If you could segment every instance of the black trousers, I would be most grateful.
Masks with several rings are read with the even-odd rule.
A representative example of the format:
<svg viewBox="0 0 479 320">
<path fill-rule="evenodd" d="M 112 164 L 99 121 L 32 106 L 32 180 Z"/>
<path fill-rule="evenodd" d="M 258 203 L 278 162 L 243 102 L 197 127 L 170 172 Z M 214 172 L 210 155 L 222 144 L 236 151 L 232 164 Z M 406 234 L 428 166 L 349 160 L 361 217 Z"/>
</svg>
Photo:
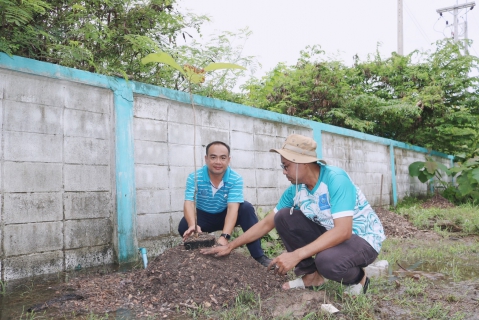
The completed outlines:
<svg viewBox="0 0 479 320">
<path fill-rule="evenodd" d="M 342 283 L 346 285 L 358 283 L 362 278 L 364 274 L 362 269 L 372 263 L 377 258 L 378 254 L 376 250 L 365 240 L 357 235 L 353 234 L 350 239 L 333 247 L 317 253 L 315 257 L 310 257 L 303 260 L 295 267 L 295 274 L 299 276 L 312 273 L 317 271 L 326 278 L 332 280 Z M 326 231 L 324 227 L 317 224 L 305 217 L 301 210 L 294 210 L 290 216 L 290 208 L 283 208 L 276 213 L 275 218 L 275 226 L 288 252 L 291 252 L 297 249 L 305 246 L 314 241 Z"/>
</svg>

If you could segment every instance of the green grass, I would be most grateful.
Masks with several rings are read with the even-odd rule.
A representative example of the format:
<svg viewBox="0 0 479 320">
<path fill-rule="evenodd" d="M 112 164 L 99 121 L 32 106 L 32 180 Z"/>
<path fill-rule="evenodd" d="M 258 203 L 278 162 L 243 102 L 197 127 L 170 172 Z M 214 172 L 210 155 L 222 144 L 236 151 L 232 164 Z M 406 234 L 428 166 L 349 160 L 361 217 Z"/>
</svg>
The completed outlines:
<svg viewBox="0 0 479 320">
<path fill-rule="evenodd" d="M 460 235 L 458 236 L 479 235 L 479 206 L 468 203 L 452 208 L 443 209 L 437 208 L 432 208 L 426 209 L 421 207 L 421 201 L 419 200 L 414 201 L 410 199 L 404 204 L 402 203 L 396 207 L 395 212 L 407 218 L 412 224 L 421 229 L 430 229 L 430 225 L 435 225 L 434 230 L 443 236 Z M 442 221 L 448 221 L 456 226 L 461 228 L 462 230 L 458 233 L 440 229 L 437 225 Z"/>
</svg>

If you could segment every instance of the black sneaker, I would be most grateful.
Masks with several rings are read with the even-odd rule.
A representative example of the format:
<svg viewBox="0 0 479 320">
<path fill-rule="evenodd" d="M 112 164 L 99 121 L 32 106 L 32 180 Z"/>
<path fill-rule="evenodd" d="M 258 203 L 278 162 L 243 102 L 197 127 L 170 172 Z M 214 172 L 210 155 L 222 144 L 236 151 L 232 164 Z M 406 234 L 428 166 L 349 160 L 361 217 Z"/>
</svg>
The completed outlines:
<svg viewBox="0 0 479 320">
<path fill-rule="evenodd" d="M 269 265 L 272 261 L 272 259 L 268 258 L 268 257 L 264 255 L 258 258 L 255 258 L 256 261 L 265 267 L 268 267 Z"/>
</svg>

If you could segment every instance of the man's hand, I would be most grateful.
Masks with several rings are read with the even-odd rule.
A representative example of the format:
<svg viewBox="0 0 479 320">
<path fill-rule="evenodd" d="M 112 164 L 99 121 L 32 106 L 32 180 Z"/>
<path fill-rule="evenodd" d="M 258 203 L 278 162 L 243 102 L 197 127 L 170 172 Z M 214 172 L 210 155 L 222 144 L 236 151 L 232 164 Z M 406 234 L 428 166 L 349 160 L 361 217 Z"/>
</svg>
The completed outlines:
<svg viewBox="0 0 479 320">
<path fill-rule="evenodd" d="M 295 251 L 291 252 L 288 252 L 284 253 L 277 257 L 273 259 L 269 266 L 268 265 L 268 270 L 273 269 L 274 269 L 275 273 L 279 274 L 280 275 L 285 275 L 288 271 L 293 269 L 301 260 L 298 255 Z"/>
<path fill-rule="evenodd" d="M 184 241 L 193 233 L 194 233 L 195 228 L 194 224 L 193 226 L 191 226 L 187 229 L 183 235 L 183 241 Z M 198 233 L 201 233 L 202 231 L 200 226 L 198 225 L 197 224 L 197 229 L 196 229 Z"/>
<path fill-rule="evenodd" d="M 224 236 L 223 238 L 222 236 L 218 238 L 217 243 L 222 246 L 224 246 L 228 245 L 228 241 Z"/>
<path fill-rule="evenodd" d="M 232 250 L 228 244 L 227 245 L 223 245 L 215 247 L 199 249 L 202 254 L 210 255 L 214 255 L 216 257 L 225 256 L 229 254 Z"/>
</svg>

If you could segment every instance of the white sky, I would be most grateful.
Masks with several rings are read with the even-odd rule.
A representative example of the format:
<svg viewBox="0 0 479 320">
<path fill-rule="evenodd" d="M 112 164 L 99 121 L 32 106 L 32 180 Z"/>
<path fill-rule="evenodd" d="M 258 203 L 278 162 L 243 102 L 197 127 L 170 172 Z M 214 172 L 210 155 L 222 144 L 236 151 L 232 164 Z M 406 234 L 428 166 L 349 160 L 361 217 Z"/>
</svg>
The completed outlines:
<svg viewBox="0 0 479 320">
<path fill-rule="evenodd" d="M 255 56 L 263 67 L 254 75 L 259 78 L 282 61 L 291 66 L 297 61 L 300 51 L 308 45 L 319 44 L 328 56 L 336 56 L 348 65 L 352 65 L 354 55 L 358 54 L 361 59 L 365 61 L 367 54 L 374 54 L 379 41 L 379 50 L 383 58 L 390 57 L 392 51 L 397 51 L 397 0 L 295 0 L 177 0 L 181 11 L 209 15 L 212 21 L 203 26 L 203 42 L 212 34 L 218 34 L 222 31 L 235 31 L 248 27 L 253 33 L 245 45 L 243 52 L 245 56 Z M 446 28 L 446 19 L 453 26 L 453 13 L 444 13 L 441 19 L 436 9 L 477 1 L 478 6 L 479 0 L 403 0 L 404 55 L 416 49 L 428 50 L 433 48 L 432 43 L 447 36 L 451 36 L 452 28 Z M 471 12 L 465 9 L 460 10 L 459 21 L 464 23 L 467 13 L 468 29 L 468 38 L 474 41 L 469 51 L 471 55 L 479 56 L 479 7 L 475 7 Z M 182 38 L 177 42 L 181 44 Z"/>
</svg>

